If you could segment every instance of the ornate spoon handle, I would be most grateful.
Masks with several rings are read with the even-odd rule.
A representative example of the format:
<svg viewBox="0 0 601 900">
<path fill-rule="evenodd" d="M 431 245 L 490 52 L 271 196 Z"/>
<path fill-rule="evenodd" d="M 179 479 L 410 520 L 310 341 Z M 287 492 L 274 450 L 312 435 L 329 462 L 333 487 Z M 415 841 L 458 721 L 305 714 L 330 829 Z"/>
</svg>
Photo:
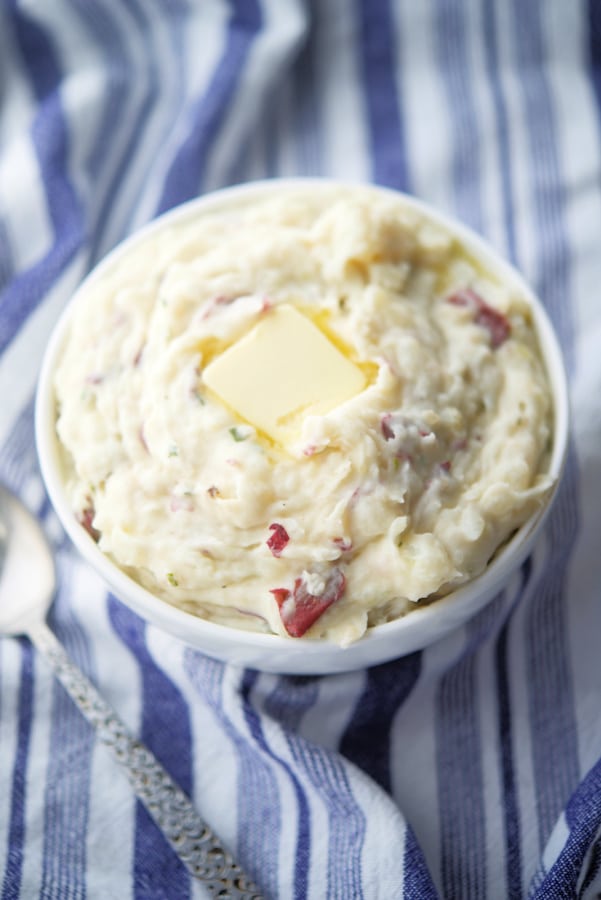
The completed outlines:
<svg viewBox="0 0 601 900">
<path fill-rule="evenodd" d="M 263 900 L 259 890 L 243 872 L 208 825 L 198 816 L 186 794 L 178 787 L 150 751 L 131 735 L 115 713 L 84 675 L 69 658 L 61 644 L 44 622 L 33 627 L 26 633 L 51 664 L 56 675 L 80 710 L 96 731 L 98 736 L 124 770 L 135 793 L 150 814 L 190 873 L 204 884 L 213 895 L 221 900 Z"/>
</svg>

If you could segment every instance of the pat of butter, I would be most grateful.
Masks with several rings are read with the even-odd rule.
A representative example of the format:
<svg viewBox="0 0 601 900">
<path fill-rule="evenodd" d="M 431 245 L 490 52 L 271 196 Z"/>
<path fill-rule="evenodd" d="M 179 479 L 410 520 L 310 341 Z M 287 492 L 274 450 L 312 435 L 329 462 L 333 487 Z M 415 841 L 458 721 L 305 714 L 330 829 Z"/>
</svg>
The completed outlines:
<svg viewBox="0 0 601 900">
<path fill-rule="evenodd" d="M 242 418 L 281 445 L 296 437 L 306 415 L 323 415 L 357 394 L 365 387 L 366 380 L 363 372 L 342 353 L 311 320 L 289 304 L 275 307 L 248 333 L 211 362 L 203 372 L 204 383 Z"/>
</svg>

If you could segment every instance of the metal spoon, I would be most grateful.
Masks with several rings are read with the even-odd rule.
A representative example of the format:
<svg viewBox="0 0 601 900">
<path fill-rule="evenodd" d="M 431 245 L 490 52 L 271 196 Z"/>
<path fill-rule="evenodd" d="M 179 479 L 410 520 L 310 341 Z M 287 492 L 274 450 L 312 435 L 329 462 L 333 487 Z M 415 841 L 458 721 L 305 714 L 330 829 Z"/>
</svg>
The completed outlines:
<svg viewBox="0 0 601 900">
<path fill-rule="evenodd" d="M 84 675 L 69 659 L 64 649 L 45 622 L 56 588 L 54 561 L 49 546 L 37 520 L 13 493 L 0 484 L 0 635 L 26 635 L 45 656 L 59 679 L 85 717 L 96 730 L 97 735 L 124 770 L 134 791 L 190 873 L 222 900 L 262 900 L 259 891 L 243 872 L 208 825 L 199 817 L 188 798 L 144 745 L 134 738 Z"/>
</svg>

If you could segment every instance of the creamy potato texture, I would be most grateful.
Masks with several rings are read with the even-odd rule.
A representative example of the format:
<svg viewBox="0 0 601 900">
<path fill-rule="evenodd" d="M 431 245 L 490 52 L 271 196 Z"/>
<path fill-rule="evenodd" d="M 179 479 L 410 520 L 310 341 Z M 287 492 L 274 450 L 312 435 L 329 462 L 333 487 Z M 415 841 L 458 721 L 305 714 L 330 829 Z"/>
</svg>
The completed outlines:
<svg viewBox="0 0 601 900">
<path fill-rule="evenodd" d="M 162 599 L 204 618 L 236 627 L 349 644 L 371 626 L 404 615 L 420 603 L 432 601 L 482 572 L 499 546 L 537 509 L 551 485 L 545 473 L 552 432 L 550 392 L 527 299 L 497 281 L 451 235 L 394 196 L 358 188 L 300 187 L 234 201 L 149 234 L 90 282 L 79 299 L 56 378 L 57 426 L 73 510 L 116 564 Z M 281 441 L 264 432 L 207 386 L 202 376 L 211 364 L 280 308 L 295 308 L 362 374 L 351 396 L 324 413 L 296 410 Z M 294 378 L 311 378 L 311 358 L 295 359 L 293 373 L 266 338 L 260 362 L 265 404 Z"/>
</svg>

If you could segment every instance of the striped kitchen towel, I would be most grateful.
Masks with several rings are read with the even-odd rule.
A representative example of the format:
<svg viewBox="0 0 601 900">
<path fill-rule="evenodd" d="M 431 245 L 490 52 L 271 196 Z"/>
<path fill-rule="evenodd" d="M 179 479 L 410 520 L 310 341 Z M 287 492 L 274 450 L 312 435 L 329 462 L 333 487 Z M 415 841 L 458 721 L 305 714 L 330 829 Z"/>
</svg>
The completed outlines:
<svg viewBox="0 0 601 900">
<path fill-rule="evenodd" d="M 0 0 L 0 473 L 39 515 L 57 553 L 61 584 L 51 623 L 71 654 L 129 725 L 151 747 L 269 898 L 382 898 L 534 898 L 540 900 L 601 897 L 601 210 L 601 0 L 170 0 Z M 73 552 L 47 503 L 33 449 L 32 402 L 39 362 L 49 331 L 77 283 L 100 257 L 133 229 L 175 204 L 225 184 L 298 173 L 381 183 L 408 191 L 456 215 L 479 231 L 520 268 L 540 295 L 558 331 L 568 367 L 573 411 L 572 439 L 565 477 L 542 541 L 505 591 L 467 625 L 421 653 L 364 671 L 321 678 L 280 677 L 226 667 L 148 627 L 113 597 Z M 181 898 L 206 896 L 183 869 L 71 702 L 25 640 L 0 641 L 0 898 Z"/>
</svg>

